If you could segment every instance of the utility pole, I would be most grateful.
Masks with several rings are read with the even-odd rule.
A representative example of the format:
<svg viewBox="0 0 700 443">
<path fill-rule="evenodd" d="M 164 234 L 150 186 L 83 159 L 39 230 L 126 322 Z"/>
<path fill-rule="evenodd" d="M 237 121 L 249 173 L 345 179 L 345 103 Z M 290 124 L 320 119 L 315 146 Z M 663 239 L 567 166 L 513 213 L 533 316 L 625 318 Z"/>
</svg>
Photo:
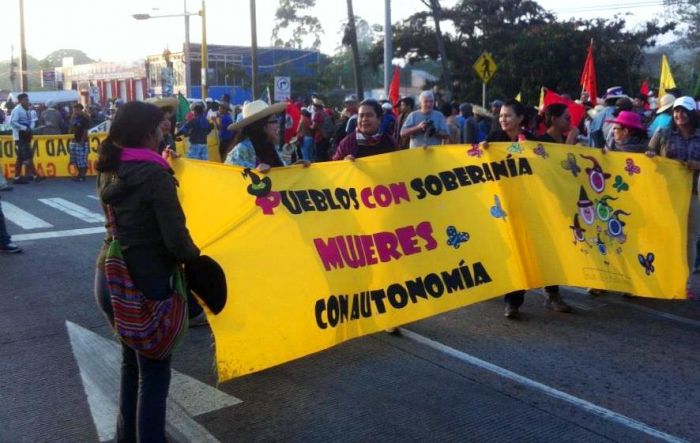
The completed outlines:
<svg viewBox="0 0 700 443">
<path fill-rule="evenodd" d="M 10 77 L 11 87 L 12 91 L 17 91 L 17 87 L 16 80 L 17 79 L 16 72 L 15 70 L 17 65 L 16 64 L 14 57 L 14 47 L 15 46 L 11 45 L 10 67 Z"/>
<path fill-rule="evenodd" d="M 258 60 L 257 36 L 256 13 L 256 0 L 250 0 L 250 9 L 251 31 L 251 62 L 252 66 L 251 71 L 251 81 L 252 100 L 255 100 L 257 96 L 257 90 L 258 86 L 257 82 Z"/>
<path fill-rule="evenodd" d="M 364 100 L 364 92 L 362 82 L 359 55 L 359 51 L 355 23 L 352 0 L 347 0 L 348 20 L 348 26 L 350 34 L 350 45 L 352 50 L 353 66 L 353 71 L 357 96 L 359 101 Z"/>
<path fill-rule="evenodd" d="M 391 0 L 385 0 L 385 12 L 384 35 L 384 87 L 387 100 L 389 97 L 389 89 L 392 77 L 392 60 L 393 58 L 392 41 L 391 6 Z"/>
<path fill-rule="evenodd" d="M 187 0 L 184 0 L 184 9 L 185 31 L 185 46 L 184 51 L 185 73 L 185 96 L 190 98 L 191 89 L 191 85 L 190 54 L 190 33 L 189 18 L 189 14 L 187 10 Z"/>
<path fill-rule="evenodd" d="M 28 91 L 28 87 L 27 72 L 28 71 L 25 40 L 24 15 L 24 0 L 19 0 L 20 36 L 20 57 L 19 61 L 20 79 L 21 86 L 20 89 L 23 92 Z"/>
<path fill-rule="evenodd" d="M 202 94 L 201 99 L 204 100 L 208 95 L 208 83 L 207 79 L 208 75 L 208 55 L 206 35 L 206 17 L 205 0 L 202 0 L 201 8 L 202 30 L 201 60 L 201 92 Z"/>
</svg>

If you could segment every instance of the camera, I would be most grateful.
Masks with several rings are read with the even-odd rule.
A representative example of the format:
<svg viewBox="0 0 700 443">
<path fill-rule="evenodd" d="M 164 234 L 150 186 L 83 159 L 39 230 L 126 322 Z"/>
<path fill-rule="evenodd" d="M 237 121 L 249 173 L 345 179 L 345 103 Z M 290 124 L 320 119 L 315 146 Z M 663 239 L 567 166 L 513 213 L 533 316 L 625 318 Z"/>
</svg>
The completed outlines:
<svg viewBox="0 0 700 443">
<path fill-rule="evenodd" d="M 426 119 L 425 122 L 426 126 L 424 130 L 426 137 L 430 138 L 434 136 L 436 132 L 436 130 L 434 122 L 432 119 Z"/>
</svg>

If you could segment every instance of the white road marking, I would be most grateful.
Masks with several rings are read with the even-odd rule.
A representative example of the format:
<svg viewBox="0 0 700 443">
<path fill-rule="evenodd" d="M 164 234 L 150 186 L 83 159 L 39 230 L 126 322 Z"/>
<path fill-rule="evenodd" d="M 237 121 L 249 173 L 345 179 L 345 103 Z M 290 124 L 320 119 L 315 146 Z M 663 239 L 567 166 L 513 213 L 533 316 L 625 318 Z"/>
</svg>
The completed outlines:
<svg viewBox="0 0 700 443">
<path fill-rule="evenodd" d="M 606 297 L 605 302 L 621 306 L 630 307 L 640 311 L 648 313 L 658 317 L 696 327 L 700 327 L 700 321 L 676 315 L 634 303 L 628 302 L 621 299 L 616 299 L 614 294 L 610 294 L 610 297 Z M 586 294 L 584 290 L 576 288 L 570 288 L 575 292 Z"/>
<path fill-rule="evenodd" d="M 77 236 L 93 234 L 104 233 L 106 228 L 102 227 L 93 227 L 91 228 L 84 228 L 68 230 L 43 232 L 24 234 L 12 235 L 12 240 L 20 242 L 23 241 L 35 240 L 53 238 L 57 238 Z"/>
<path fill-rule="evenodd" d="M 402 336 L 462 361 L 493 373 L 570 404 L 602 418 L 609 420 L 631 429 L 668 442 L 684 442 L 685 440 L 656 429 L 644 423 L 602 407 L 546 385 L 528 378 L 506 369 L 445 345 L 404 328 L 399 328 Z"/>
<path fill-rule="evenodd" d="M 2 203 L 3 212 L 6 219 L 16 225 L 26 230 L 34 229 L 49 228 L 53 227 L 53 225 L 25 211 L 11 203 L 4 201 Z"/>
<path fill-rule="evenodd" d="M 66 200 L 62 198 L 46 198 L 44 199 L 39 199 L 39 201 L 47 205 L 74 217 L 78 218 L 89 223 L 104 223 L 104 217 L 102 214 L 94 212 L 89 209 Z"/>
<path fill-rule="evenodd" d="M 95 195 L 89 194 L 91 195 L 87 195 L 87 197 L 98 201 L 100 200 L 99 197 L 98 197 Z"/>
<path fill-rule="evenodd" d="M 115 437 L 121 358 L 121 350 L 117 342 L 105 338 L 70 321 L 65 321 L 71 345 L 79 370 L 90 409 L 100 441 L 109 441 Z M 241 403 L 240 399 L 234 397 L 173 369 L 170 394 L 167 404 L 167 418 L 166 431 L 172 440 L 184 442 L 216 442 L 219 441 L 191 417 Z"/>
</svg>

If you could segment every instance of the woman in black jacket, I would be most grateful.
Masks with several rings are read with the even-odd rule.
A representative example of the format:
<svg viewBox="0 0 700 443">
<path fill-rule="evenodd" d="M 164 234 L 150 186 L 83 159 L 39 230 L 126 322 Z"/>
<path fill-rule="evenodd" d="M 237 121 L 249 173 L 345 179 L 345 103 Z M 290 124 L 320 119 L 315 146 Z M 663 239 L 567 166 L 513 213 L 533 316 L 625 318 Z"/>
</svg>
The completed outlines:
<svg viewBox="0 0 700 443">
<path fill-rule="evenodd" d="M 103 204 L 111 206 L 114 214 L 116 232 L 120 242 L 129 273 L 136 287 L 149 299 L 162 300 L 172 296 L 171 279 L 175 265 L 196 259 L 200 252 L 193 242 L 185 225 L 185 217 L 176 194 L 176 182 L 169 164 L 156 152 L 163 136 L 159 126 L 163 117 L 162 111 L 154 105 L 140 102 L 129 102 L 120 109 L 113 120 L 108 136 L 101 145 L 97 164 L 99 196 Z M 163 360 L 150 360 L 122 343 L 123 356 L 117 427 L 117 441 L 165 442 L 166 401 L 170 382 L 170 357 Z M 114 320 L 104 272 L 105 245 L 99 255 L 95 283 L 96 299 L 113 325 Z"/>
</svg>

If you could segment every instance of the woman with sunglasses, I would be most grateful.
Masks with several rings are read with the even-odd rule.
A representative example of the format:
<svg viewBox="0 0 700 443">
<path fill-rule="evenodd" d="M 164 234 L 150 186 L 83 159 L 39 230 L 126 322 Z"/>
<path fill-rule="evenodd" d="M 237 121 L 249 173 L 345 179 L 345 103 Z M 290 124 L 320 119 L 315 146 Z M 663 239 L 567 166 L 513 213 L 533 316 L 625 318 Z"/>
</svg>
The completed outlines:
<svg viewBox="0 0 700 443">
<path fill-rule="evenodd" d="M 230 151 L 225 160 L 226 164 L 241 166 L 247 168 L 256 169 L 260 172 L 265 173 L 272 167 L 278 167 L 285 166 L 277 150 L 277 143 L 279 135 L 279 120 L 278 115 L 286 109 L 286 103 L 278 103 L 270 106 L 264 100 L 256 100 L 244 105 L 242 112 L 243 119 L 229 126 L 229 130 L 237 132 L 234 142 L 234 148 Z"/>
</svg>

